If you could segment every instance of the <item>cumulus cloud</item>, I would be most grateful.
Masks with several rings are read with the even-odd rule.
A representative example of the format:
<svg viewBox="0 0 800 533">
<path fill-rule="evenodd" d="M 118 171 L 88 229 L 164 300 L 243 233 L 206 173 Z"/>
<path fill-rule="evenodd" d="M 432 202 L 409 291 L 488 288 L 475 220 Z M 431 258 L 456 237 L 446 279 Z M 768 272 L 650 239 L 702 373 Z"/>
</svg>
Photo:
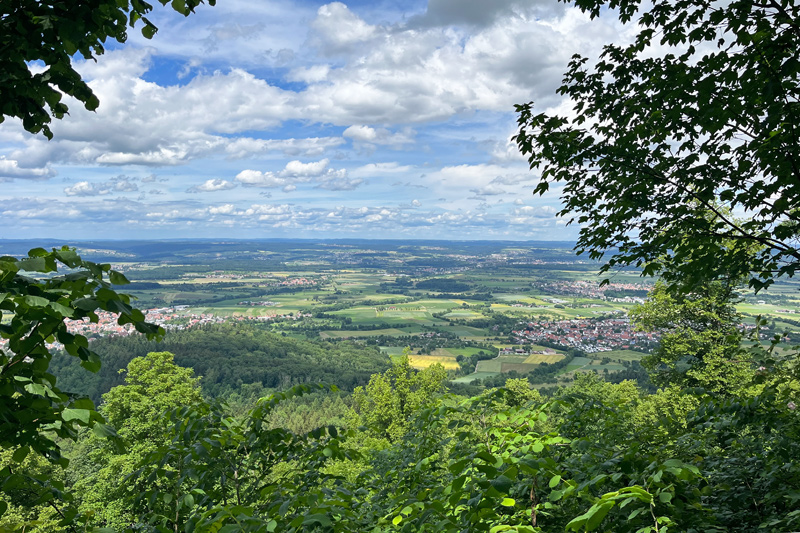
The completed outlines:
<svg viewBox="0 0 800 533">
<path fill-rule="evenodd" d="M 86 221 L 115 221 L 138 228 L 167 228 L 176 235 L 189 226 L 189 235 L 221 235 L 213 227 L 258 228 L 261 222 L 273 228 L 302 228 L 307 234 L 400 235 L 415 228 L 432 228 L 441 236 L 500 235 L 512 228 L 515 236 L 529 235 L 520 225 L 541 228 L 557 219 L 546 209 L 523 210 L 522 193 L 527 201 L 558 205 L 557 186 L 541 198 L 531 200 L 529 183 L 536 178 L 509 138 L 515 129 L 512 104 L 535 100 L 539 109 L 570 110 L 553 91 L 574 51 L 595 54 L 602 43 L 620 36 L 612 16 L 591 23 L 575 9 L 543 0 L 427 0 L 406 18 L 407 5 L 325 4 L 231 1 L 180 22 L 180 33 L 167 18 L 154 20 L 163 31 L 151 44 L 133 33 L 128 46 L 108 52 L 97 62 L 75 62 L 100 99 L 100 108 L 92 114 L 70 100 L 70 116 L 54 123 L 54 142 L 26 134 L 14 119 L 0 125 L 0 181 L 5 180 L 2 203 L 27 194 L 24 180 L 49 178 L 68 164 L 68 183 L 36 183 L 36 193 L 51 198 L 68 194 L 61 208 L 74 204 Z M 294 205 L 258 214 L 250 202 L 280 195 L 291 191 Z M 146 168 L 142 178 L 112 181 L 100 173 L 109 167 Z M 44 226 L 33 207 L 20 206 L 28 222 Z M 190 193 L 225 191 L 223 204 L 206 205 L 223 197 Z M 333 208 L 331 198 L 364 208 Z"/>
<path fill-rule="evenodd" d="M 392 133 L 389 129 L 383 128 L 374 128 L 363 125 L 354 125 L 347 128 L 343 133 L 343 137 L 352 139 L 356 144 L 371 145 L 382 145 L 396 147 L 398 148 L 414 142 L 414 136 L 416 132 L 412 129 L 406 128 L 401 132 Z"/>
<path fill-rule="evenodd" d="M 329 159 L 324 159 L 316 162 L 302 163 L 301 161 L 295 160 L 289 162 L 281 173 L 281 176 L 286 177 L 293 177 L 297 178 L 314 177 L 322 175 L 326 170 L 329 163 Z"/>
<path fill-rule="evenodd" d="M 235 180 L 247 187 L 276 188 L 284 187 L 287 183 L 286 179 L 278 176 L 274 173 L 269 171 L 263 172 L 255 170 L 246 169 L 236 175 Z"/>
<path fill-rule="evenodd" d="M 316 187 L 321 189 L 336 190 L 353 190 L 363 183 L 364 179 L 348 179 L 346 170 L 329 168 L 330 161 L 326 158 L 319 161 L 305 163 L 298 160 L 289 161 L 283 169 L 277 172 L 271 171 L 260 171 L 249 169 L 243 170 L 236 175 L 235 180 L 247 187 L 272 188 L 279 188 L 286 192 L 296 191 L 298 183 L 317 183 Z"/>
<path fill-rule="evenodd" d="M 369 25 L 350 10 L 344 3 L 334 2 L 323 6 L 318 9 L 316 18 L 311 24 L 312 31 L 311 43 L 317 47 L 322 54 L 329 55 L 352 52 L 354 48 L 373 38 L 377 32 L 376 27 Z"/>
<path fill-rule="evenodd" d="M 369 25 L 340 2 L 320 6 L 311 31 L 327 51 L 351 50 L 334 64 L 314 58 L 291 70 L 286 78 L 310 84 L 300 89 L 281 88 L 240 66 L 208 73 L 198 67 L 197 72 L 186 84 L 165 86 L 145 79 L 157 50 L 128 48 L 106 53 L 100 62 L 77 62 L 78 67 L 102 102 L 96 113 L 89 113 L 73 102 L 68 119 L 53 125 L 57 140 L 52 143 L 26 142 L 26 147 L 14 153 L 16 160 L 43 167 L 46 162 L 115 165 L 176 166 L 222 153 L 234 158 L 279 150 L 290 156 L 315 157 L 346 142 L 342 138 L 278 139 L 253 139 L 251 131 L 266 132 L 292 121 L 345 126 L 346 137 L 362 146 L 408 147 L 417 133 L 405 127 L 478 111 L 508 112 L 512 104 L 536 98 L 541 106 L 558 100 L 551 95 L 574 48 L 575 36 L 563 32 L 577 30 L 580 19 L 559 25 L 558 20 L 540 20 L 506 12 L 517 3 L 502 0 L 503 9 L 485 7 L 496 3 L 473 1 L 462 10 L 466 13 L 481 9 L 503 14 L 495 23 L 465 35 L 445 27 L 416 27 L 400 24 Z M 239 23 L 232 25 L 226 22 L 211 27 L 216 40 L 229 38 L 245 44 L 248 35 L 256 36 L 259 22 Z M 448 2 L 431 2 L 429 12 L 457 12 Z M 184 63 L 194 70 L 199 61 L 195 50 Z M 597 43 L 582 34 L 581 38 L 596 49 Z M 469 15 L 476 19 L 489 17 L 485 14 Z"/>
<path fill-rule="evenodd" d="M 19 162 L 15 160 L 7 159 L 4 157 L 0 157 L 0 179 L 23 179 L 42 180 L 51 178 L 55 175 L 55 171 L 48 166 L 41 168 L 30 168 L 20 167 Z"/>
<path fill-rule="evenodd" d="M 130 178 L 126 176 L 117 176 L 103 182 L 98 182 L 80 181 L 71 186 L 64 188 L 64 193 L 68 196 L 82 196 L 86 197 L 95 196 L 103 196 L 118 192 L 135 192 L 139 190 L 138 185 Z"/>
<path fill-rule="evenodd" d="M 208 179 L 203 184 L 191 187 L 186 191 L 191 193 L 208 192 L 214 192 L 233 189 L 233 188 L 237 187 L 237 184 L 221 179 Z"/>
</svg>

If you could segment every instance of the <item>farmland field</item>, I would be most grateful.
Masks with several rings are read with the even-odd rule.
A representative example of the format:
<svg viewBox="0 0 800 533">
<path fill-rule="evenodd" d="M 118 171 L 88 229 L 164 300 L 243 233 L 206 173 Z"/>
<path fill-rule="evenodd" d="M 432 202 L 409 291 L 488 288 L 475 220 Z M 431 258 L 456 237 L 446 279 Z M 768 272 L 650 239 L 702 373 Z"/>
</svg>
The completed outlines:
<svg viewBox="0 0 800 533">
<path fill-rule="evenodd" d="M 550 364 L 555 363 L 563 359 L 565 355 L 555 353 L 557 354 L 533 354 L 527 357 L 524 361 L 524 363 L 529 364 L 538 364 L 545 363 Z"/>
<path fill-rule="evenodd" d="M 557 367 L 561 383 L 568 382 L 577 370 L 612 374 L 624 369 L 638 369 L 644 353 L 627 349 L 630 341 L 600 346 L 554 336 L 519 336 L 516 332 L 537 329 L 537 323 L 576 319 L 601 323 L 623 317 L 654 283 L 633 270 L 611 273 L 608 287 L 599 287 L 598 264 L 574 254 L 557 243 L 372 241 L 275 241 L 182 242 L 180 252 L 165 252 L 169 247 L 135 244 L 88 246 L 90 260 L 111 262 L 131 280 L 130 291 L 141 309 L 160 310 L 184 324 L 215 320 L 233 321 L 243 318 L 262 318 L 262 326 L 287 337 L 335 342 L 354 342 L 397 358 L 409 347 L 413 366 L 421 369 L 440 361 L 455 382 L 465 383 L 511 371 L 542 374 L 541 365 L 562 362 L 570 348 L 576 356 L 567 367 Z M 743 322 L 753 324 L 757 315 L 764 315 L 777 331 L 789 330 L 795 339 L 800 328 L 800 282 L 781 282 L 757 295 L 744 293 L 736 308 L 747 315 Z M 13 248 L 25 244 L 7 241 L 3 253 L 15 254 Z M 526 355 L 497 355 L 507 349 L 518 350 Z M 618 326 L 632 332 L 633 324 Z M 655 342 L 643 348 L 655 349 Z M 612 351 L 598 351 L 610 345 Z"/>
</svg>

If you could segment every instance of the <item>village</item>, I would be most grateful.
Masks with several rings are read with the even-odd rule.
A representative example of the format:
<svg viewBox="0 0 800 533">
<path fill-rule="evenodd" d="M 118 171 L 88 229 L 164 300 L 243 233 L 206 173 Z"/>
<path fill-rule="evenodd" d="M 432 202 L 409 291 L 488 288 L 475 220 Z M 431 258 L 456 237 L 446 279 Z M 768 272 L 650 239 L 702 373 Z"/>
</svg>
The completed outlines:
<svg viewBox="0 0 800 533">
<path fill-rule="evenodd" d="M 608 351 L 619 349 L 632 349 L 640 351 L 648 351 L 657 345 L 659 341 L 658 333 L 636 331 L 628 318 L 607 318 L 603 319 L 578 319 L 555 321 L 541 321 L 525 323 L 525 327 L 511 332 L 519 344 L 532 344 L 545 343 L 570 348 L 575 348 L 587 353 L 592 353 Z"/>
</svg>

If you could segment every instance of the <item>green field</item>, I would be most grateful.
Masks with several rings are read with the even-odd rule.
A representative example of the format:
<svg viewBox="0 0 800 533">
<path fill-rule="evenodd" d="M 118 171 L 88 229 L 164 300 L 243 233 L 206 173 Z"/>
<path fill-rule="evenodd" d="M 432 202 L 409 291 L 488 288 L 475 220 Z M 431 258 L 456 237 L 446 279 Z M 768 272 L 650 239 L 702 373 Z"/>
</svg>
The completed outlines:
<svg viewBox="0 0 800 533">
<path fill-rule="evenodd" d="M 405 336 L 421 332 L 423 328 L 417 328 L 412 326 L 407 328 L 394 328 L 371 330 L 343 330 L 321 331 L 319 336 L 322 338 L 343 338 L 347 337 L 351 338 L 364 337 L 372 337 L 384 335 L 389 336 Z"/>
<path fill-rule="evenodd" d="M 534 365 L 543 363 L 552 364 L 562 360 L 565 356 L 559 353 L 553 354 L 533 354 L 527 357 L 524 361 L 527 365 L 528 364 Z"/>
<path fill-rule="evenodd" d="M 645 354 L 640 352 L 629 350 L 613 350 L 606 352 L 599 352 L 593 355 L 600 358 L 607 357 L 612 360 L 617 361 L 640 361 Z"/>
<path fill-rule="evenodd" d="M 452 380 L 455 383 L 463 383 L 467 384 L 471 383 L 474 379 L 483 379 L 488 377 L 492 377 L 496 376 L 499 372 L 476 372 L 467 376 L 460 377 Z"/>
</svg>

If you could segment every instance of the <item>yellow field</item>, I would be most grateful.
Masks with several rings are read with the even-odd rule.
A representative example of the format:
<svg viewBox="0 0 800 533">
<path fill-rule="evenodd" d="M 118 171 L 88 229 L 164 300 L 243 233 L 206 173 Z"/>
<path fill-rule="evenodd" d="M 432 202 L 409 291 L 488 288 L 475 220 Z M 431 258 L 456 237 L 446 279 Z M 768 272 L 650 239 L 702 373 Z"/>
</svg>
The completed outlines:
<svg viewBox="0 0 800 533">
<path fill-rule="evenodd" d="M 524 362 L 526 364 L 537 364 L 546 363 L 551 364 L 559 361 L 565 357 L 561 354 L 534 354 L 529 356 Z"/>
<path fill-rule="evenodd" d="M 460 367 L 453 357 L 445 357 L 434 355 L 415 355 L 413 354 L 409 356 L 411 366 L 418 369 L 423 369 L 437 363 L 441 364 L 446 370 L 454 370 Z"/>
</svg>

